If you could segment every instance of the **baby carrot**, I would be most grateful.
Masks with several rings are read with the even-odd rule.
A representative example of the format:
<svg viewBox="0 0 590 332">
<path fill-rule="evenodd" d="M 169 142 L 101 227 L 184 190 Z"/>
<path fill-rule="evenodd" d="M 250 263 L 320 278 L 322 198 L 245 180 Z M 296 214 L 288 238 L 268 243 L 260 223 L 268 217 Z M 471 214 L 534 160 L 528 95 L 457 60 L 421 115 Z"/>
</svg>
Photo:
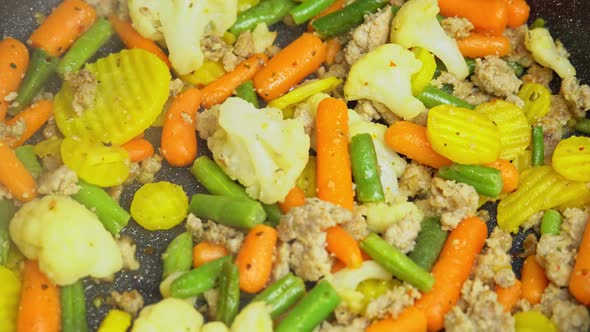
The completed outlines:
<svg viewBox="0 0 590 332">
<path fill-rule="evenodd" d="M 517 168 L 509 161 L 503 159 L 499 159 L 494 162 L 485 165 L 485 166 L 497 169 L 501 171 L 502 182 L 503 182 L 502 192 L 509 193 L 517 189 L 519 184 L 519 176 Z"/>
<path fill-rule="evenodd" d="M 487 228 L 485 223 L 478 217 L 471 217 L 464 220 L 450 233 L 440 254 L 438 260 L 433 267 L 432 274 L 436 280 L 431 291 L 425 294 L 416 302 L 415 306 L 419 309 L 423 311 L 426 316 L 428 324 L 428 331 L 440 331 L 444 326 L 444 316 L 455 304 L 459 297 L 463 283 L 467 280 L 469 276 L 476 257 L 480 252 L 484 246 L 487 235 Z"/>
<path fill-rule="evenodd" d="M 326 249 L 341 261 L 345 263 L 347 267 L 352 269 L 360 267 L 363 261 L 360 248 L 358 242 L 345 230 L 339 226 L 334 226 L 326 229 L 326 240 L 327 244 Z"/>
<path fill-rule="evenodd" d="M 161 153 L 170 165 L 178 167 L 186 166 L 192 163 L 196 157 L 197 153 L 197 143 L 195 125 L 197 111 L 201 103 L 202 96 L 201 91 L 195 88 L 191 88 L 183 92 L 175 97 L 167 112 L 162 130 L 161 145 Z"/>
<path fill-rule="evenodd" d="M 501 35 L 505 28 L 508 21 L 508 15 L 506 6 L 503 0 L 472 0 L 468 1 L 460 0 L 439 0 L 440 13 L 444 16 L 451 17 L 457 16 L 467 18 L 474 26 L 478 30 L 482 30 L 497 35 Z"/>
<path fill-rule="evenodd" d="M 18 314 L 17 327 L 17 332 L 56 332 L 60 331 L 61 325 L 60 294 L 58 287 L 51 282 L 40 270 L 36 261 L 26 261 L 23 273 L 23 284 Z"/>
<path fill-rule="evenodd" d="M 295 207 L 305 205 L 305 194 L 302 189 L 301 190 L 298 186 L 294 186 L 289 192 L 283 201 L 279 202 L 279 206 L 284 213 L 286 213 L 291 209 Z"/>
<path fill-rule="evenodd" d="M 333 64 L 338 53 L 342 49 L 342 45 L 339 40 L 339 39 L 335 37 L 326 41 L 326 45 L 327 49 L 326 54 L 326 59 L 325 64 L 329 65 Z"/>
<path fill-rule="evenodd" d="M 507 25 L 512 28 L 516 28 L 527 22 L 530 12 L 530 8 L 525 0 L 504 0 L 506 4 L 508 20 Z"/>
<path fill-rule="evenodd" d="M 272 270 L 272 259 L 274 250 L 277 240 L 277 231 L 273 228 L 266 225 L 260 224 L 253 227 L 246 236 L 242 245 L 237 254 L 236 261 L 239 271 L 240 285 L 240 289 L 249 293 L 256 293 L 263 289 L 268 281 Z"/>
<path fill-rule="evenodd" d="M 346 105 L 342 100 L 331 98 L 326 98 L 319 103 L 316 117 L 317 173 L 316 185 L 318 198 L 346 208 L 352 211 L 354 203 L 354 197 L 352 185 L 352 175 L 350 157 L 348 147 L 348 109 Z"/>
<path fill-rule="evenodd" d="M 24 121 L 25 127 L 24 133 L 18 138 L 9 139 L 10 146 L 14 148 L 20 146 L 37 132 L 49 119 L 53 111 L 53 102 L 46 100 L 41 100 L 33 104 L 23 111 L 19 113 L 11 119 L 5 122 L 7 125 L 11 126 L 15 125 L 18 121 Z"/>
<path fill-rule="evenodd" d="M 580 302 L 586 305 L 590 305 L 590 222 L 587 222 L 582 241 L 577 254 L 575 264 L 572 271 L 569 283 L 569 289 L 573 296 Z"/>
<path fill-rule="evenodd" d="M 522 297 L 532 304 L 540 303 L 541 298 L 545 289 L 549 283 L 543 268 L 536 260 L 536 256 L 533 255 L 526 258 L 522 267 L 522 275 L 521 279 L 522 285 Z"/>
<path fill-rule="evenodd" d="M 206 241 L 203 241 L 194 246 L 193 251 L 193 267 L 198 267 L 204 264 L 225 256 L 229 254 L 229 251 L 222 245 L 221 245 Z"/>
<path fill-rule="evenodd" d="M 168 58 L 161 48 L 153 41 L 142 36 L 134 29 L 130 22 L 123 20 L 116 15 L 112 15 L 108 18 L 118 36 L 128 49 L 138 48 L 143 49 L 157 56 L 168 65 L 169 69 L 172 66 Z"/>
<path fill-rule="evenodd" d="M 320 38 L 310 33 L 304 33 L 297 39 L 274 56 L 265 67 L 260 70 L 253 78 L 254 85 L 259 95 L 268 102 L 279 97 L 312 73 L 317 70 L 326 59 L 327 48 Z"/>
<path fill-rule="evenodd" d="M 427 329 L 427 321 L 424 313 L 415 307 L 408 307 L 396 318 L 386 318 L 375 322 L 368 327 L 364 332 L 388 332 L 393 331 L 416 332 L 425 332 Z"/>
<path fill-rule="evenodd" d="M 131 162 L 139 162 L 150 157 L 154 155 L 154 148 L 152 144 L 147 140 L 140 137 L 136 137 L 121 146 L 128 152 Z"/>
<path fill-rule="evenodd" d="M 519 280 L 515 280 L 515 282 L 512 286 L 508 287 L 504 287 L 496 286 L 495 292 L 496 292 L 498 301 L 504 308 L 504 312 L 510 312 L 515 304 L 521 299 L 522 295 L 522 284 Z"/>
<path fill-rule="evenodd" d="M 420 163 L 436 168 L 452 164 L 452 161 L 444 157 L 433 150 L 427 136 L 426 128 L 407 121 L 397 121 L 388 128 L 385 134 L 385 141 L 388 146 L 394 150 Z"/>
<path fill-rule="evenodd" d="M 43 49 L 48 53 L 53 56 L 59 57 L 68 49 L 83 32 L 93 24 L 97 16 L 94 8 L 82 0 L 65 0 L 51 12 L 43 22 L 32 34 L 29 39 L 31 45 L 35 48 L 39 48 Z"/>
<path fill-rule="evenodd" d="M 202 89 L 203 96 L 202 103 L 204 108 L 209 108 L 214 105 L 224 102 L 227 98 L 231 96 L 235 89 L 239 87 L 242 84 L 252 79 L 257 72 L 259 72 L 269 59 L 265 54 L 255 54 L 236 66 L 232 71 L 227 73 L 218 79 L 209 84 Z"/>
<path fill-rule="evenodd" d="M 12 195 L 15 198 L 20 201 L 25 202 L 29 201 L 36 197 L 37 193 L 36 183 L 31 174 L 17 157 L 14 151 L 4 142 L 0 140 L 0 184 L 4 186 Z"/>
<path fill-rule="evenodd" d="M 1 41 L 0 42 L 0 71 L 3 75 L 0 75 L 0 121 L 4 121 L 8 107 L 9 102 L 4 99 L 9 93 L 17 91 L 17 90 L 27 70 L 29 62 L 29 53 L 27 47 L 19 41 L 10 37 L 8 37 Z"/>
<path fill-rule="evenodd" d="M 500 57 L 507 55 L 511 50 L 510 42 L 504 35 L 495 36 L 476 32 L 472 32 L 468 37 L 457 40 L 458 46 L 463 56 L 473 58 L 478 58 L 493 55 Z"/>
</svg>

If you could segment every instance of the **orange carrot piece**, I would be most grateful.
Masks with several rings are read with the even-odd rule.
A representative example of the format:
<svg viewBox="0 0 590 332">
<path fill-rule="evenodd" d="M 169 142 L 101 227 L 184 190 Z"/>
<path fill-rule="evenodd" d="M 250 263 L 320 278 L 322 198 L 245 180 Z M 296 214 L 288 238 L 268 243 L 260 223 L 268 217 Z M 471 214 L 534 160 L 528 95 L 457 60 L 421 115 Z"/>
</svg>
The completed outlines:
<svg viewBox="0 0 590 332">
<path fill-rule="evenodd" d="M 345 0 L 336 0 L 328 7 L 318 14 L 312 19 L 308 22 L 308 24 L 307 28 L 308 32 L 313 32 L 314 30 L 313 26 L 312 25 L 313 21 L 317 19 L 332 13 L 339 10 L 343 8 L 345 4 Z"/>
<path fill-rule="evenodd" d="M 572 295 L 580 302 L 587 306 L 590 305 L 590 222 L 587 221 L 582 241 L 577 254 L 575 264 L 571 273 L 569 284 L 569 289 Z"/>
<path fill-rule="evenodd" d="M 347 267 L 346 264 L 338 259 L 335 259 L 332 265 L 331 269 L 331 273 L 333 274 Z"/>
<path fill-rule="evenodd" d="M 427 136 L 426 127 L 405 121 L 397 121 L 388 128 L 385 134 L 385 142 L 390 148 L 422 164 L 430 166 L 437 169 L 443 166 L 451 165 L 452 161 L 439 154 L 433 150 Z"/>
<path fill-rule="evenodd" d="M 501 57 L 510 53 L 511 49 L 510 41 L 504 35 L 497 36 L 482 34 L 483 33 L 472 32 L 468 37 L 457 40 L 458 46 L 463 56 L 475 58 L 484 57 L 490 55 Z"/>
<path fill-rule="evenodd" d="M 326 59 L 326 64 L 329 65 L 333 64 L 338 53 L 342 49 L 342 45 L 339 40 L 338 38 L 330 38 L 326 43 L 327 48 Z"/>
<path fill-rule="evenodd" d="M 279 202 L 279 206 L 284 213 L 286 213 L 291 209 L 295 207 L 302 206 L 305 204 L 305 194 L 302 189 L 301 190 L 298 186 L 294 186 L 289 192 L 282 202 Z"/>
<path fill-rule="evenodd" d="M 484 246 L 487 235 L 487 228 L 485 222 L 478 217 L 470 217 L 462 221 L 449 235 L 442 249 L 438 259 L 432 269 L 432 274 L 436 280 L 431 291 L 423 295 L 415 304 L 417 308 L 423 311 L 427 319 L 428 325 L 428 331 L 440 331 L 444 326 L 444 316 L 456 303 L 459 297 L 463 283 L 468 279 L 473 265 L 477 256 L 481 251 Z"/>
<path fill-rule="evenodd" d="M 507 25 L 508 19 L 508 15 L 506 6 L 503 0 L 439 0 L 440 14 L 447 17 L 455 17 L 455 16 L 467 18 L 474 26 L 478 30 L 482 30 L 488 33 L 497 35 L 501 35 Z"/>
<path fill-rule="evenodd" d="M 326 98 L 319 103 L 316 119 L 317 171 L 316 183 L 317 191 L 317 197 L 321 199 L 351 210 L 353 209 L 354 201 L 354 195 L 352 187 L 352 175 L 350 157 L 348 147 L 348 109 L 346 104 L 342 100 L 331 98 Z"/>
<path fill-rule="evenodd" d="M 0 42 L 0 73 L 2 73 L 0 76 L 0 122 L 4 120 L 5 118 L 9 103 L 5 99 L 6 96 L 11 93 L 17 91 L 24 76 L 26 74 L 29 62 L 29 53 L 27 48 L 22 42 L 10 37 L 8 37 L 1 41 Z"/>
<path fill-rule="evenodd" d="M 427 322 L 425 314 L 420 310 L 415 307 L 409 307 L 402 311 L 397 318 L 386 318 L 372 323 L 364 332 L 389 332 L 393 331 L 416 332 L 423 332 L 427 331 Z"/>
<path fill-rule="evenodd" d="M 345 230 L 340 226 L 334 226 L 326 229 L 326 242 L 327 244 L 326 249 L 341 261 L 345 263 L 348 268 L 354 269 L 360 267 L 363 261 L 360 248 L 357 241 Z"/>
<path fill-rule="evenodd" d="M 193 267 L 198 267 L 204 264 L 214 260 L 228 255 L 229 251 L 222 245 L 206 241 L 203 241 L 194 246 L 193 251 Z"/>
<path fill-rule="evenodd" d="M 5 142 L 0 140 L 0 184 L 8 190 L 14 198 L 22 202 L 27 202 L 33 199 L 37 196 L 37 186 L 35 181 L 31 174 L 17 157 L 14 151 Z"/>
<path fill-rule="evenodd" d="M 270 278 L 272 270 L 272 258 L 278 235 L 277 231 L 273 228 L 266 225 L 260 224 L 255 226 L 250 230 L 237 254 L 236 261 L 239 271 L 240 289 L 248 293 L 256 293 L 263 289 Z"/>
<path fill-rule="evenodd" d="M 24 133 L 19 137 L 7 137 L 8 142 L 13 149 L 23 144 L 37 132 L 49 119 L 53 111 L 53 102 L 46 100 L 41 100 L 31 105 L 26 109 L 18 114 L 14 117 L 5 123 L 9 126 L 15 126 L 19 121 L 23 121 L 25 125 Z"/>
<path fill-rule="evenodd" d="M 147 140 L 143 138 L 134 138 L 121 146 L 128 152 L 131 162 L 139 162 L 144 160 L 154 155 L 154 148 L 152 144 Z"/>
<path fill-rule="evenodd" d="M 530 12 L 530 8 L 525 0 L 504 0 L 506 5 L 508 18 L 507 25 L 512 28 L 516 28 L 526 23 L 529 17 Z"/>
<path fill-rule="evenodd" d="M 49 280 L 40 270 L 36 261 L 26 261 L 24 266 L 23 277 L 23 283 L 17 321 L 17 332 L 56 332 L 60 331 L 61 325 L 61 318 L 60 295 L 58 287 Z"/>
<path fill-rule="evenodd" d="M 202 92 L 194 87 L 183 92 L 175 97 L 167 112 L 162 130 L 161 143 L 161 153 L 170 165 L 178 167 L 186 166 L 192 163 L 196 157 L 197 153 L 197 142 L 195 125 L 196 115 L 201 103 L 202 97 Z"/>
<path fill-rule="evenodd" d="M 503 159 L 499 159 L 494 162 L 484 165 L 490 167 L 500 170 L 503 183 L 502 193 L 509 193 L 517 189 L 519 184 L 519 174 L 517 168 L 509 161 Z"/>
<path fill-rule="evenodd" d="M 530 303 L 535 304 L 540 303 L 541 298 L 546 287 L 548 286 L 549 282 L 545 274 L 543 267 L 536 261 L 536 257 L 534 255 L 526 258 L 523 264 L 521 273 L 522 291 L 522 297 Z"/>
<path fill-rule="evenodd" d="M 514 306 L 522 297 L 522 284 L 519 280 L 515 280 L 515 282 L 512 286 L 508 287 L 504 287 L 496 286 L 495 291 L 497 295 L 497 299 L 500 304 L 504 307 L 504 312 L 510 312 Z"/>
<path fill-rule="evenodd" d="M 285 93 L 291 88 L 300 82 L 306 77 L 316 71 L 326 59 L 327 47 L 320 38 L 310 33 L 303 33 L 300 37 L 282 50 L 271 59 L 266 66 L 259 71 L 253 78 L 254 85 L 259 95 L 268 102 L 279 97 Z"/>
<path fill-rule="evenodd" d="M 78 37 L 90 27 L 96 19 L 97 15 L 93 7 L 82 0 L 64 0 L 60 5 L 55 8 L 32 34 L 29 39 L 31 45 L 35 48 L 40 48 L 45 50 L 48 54 L 58 57 L 68 50 Z"/>
<path fill-rule="evenodd" d="M 202 91 L 203 95 L 202 102 L 204 108 L 209 108 L 213 106 L 224 102 L 227 98 L 231 96 L 235 89 L 244 83 L 252 79 L 256 73 L 260 71 L 268 61 L 268 57 L 264 54 L 255 54 L 236 66 L 233 70 L 225 74 L 221 77 L 203 88 Z"/>
<path fill-rule="evenodd" d="M 115 15 L 111 15 L 108 19 L 119 37 L 128 49 L 138 48 L 143 49 L 157 56 L 166 63 L 169 68 L 171 68 L 171 64 L 167 56 L 161 48 L 153 41 L 140 35 L 133 27 L 130 22 L 123 20 Z"/>
</svg>

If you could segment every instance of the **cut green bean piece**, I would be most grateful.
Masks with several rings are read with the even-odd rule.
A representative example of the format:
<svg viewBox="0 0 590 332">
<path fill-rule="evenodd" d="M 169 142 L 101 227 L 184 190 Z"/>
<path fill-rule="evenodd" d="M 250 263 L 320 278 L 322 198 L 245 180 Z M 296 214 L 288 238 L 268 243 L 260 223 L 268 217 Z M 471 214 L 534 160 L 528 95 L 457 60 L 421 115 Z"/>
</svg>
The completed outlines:
<svg viewBox="0 0 590 332">
<path fill-rule="evenodd" d="M 449 166 L 444 166 L 439 169 L 438 176 L 445 179 L 467 184 L 473 187 L 479 193 L 491 197 L 497 197 L 500 193 L 502 191 L 503 183 L 500 170 L 489 167 L 477 165 L 471 165 L 453 164 Z"/>
<path fill-rule="evenodd" d="M 516 76 L 520 78 L 524 73 L 525 69 L 522 65 L 516 62 L 511 61 L 507 61 L 508 66 L 513 70 Z"/>
<path fill-rule="evenodd" d="M 274 332 L 310 332 L 329 316 L 339 304 L 341 299 L 329 282 L 324 280 L 317 283 L 311 290 L 287 315 L 279 324 Z"/>
<path fill-rule="evenodd" d="M 227 226 L 245 229 L 249 229 L 258 224 L 263 223 L 266 219 L 266 214 L 261 204 L 253 200 L 235 197 L 200 194 L 196 194 L 192 196 L 189 208 L 194 215 L 200 218 L 213 220 Z"/>
<path fill-rule="evenodd" d="M 345 33 L 362 23 L 365 15 L 375 12 L 389 3 L 387 0 L 357 0 L 337 11 L 317 19 L 312 22 L 312 25 L 316 32 L 323 38 L 328 38 Z"/>
<path fill-rule="evenodd" d="M 530 30 L 537 28 L 544 28 L 546 24 L 545 20 L 542 18 L 538 18 L 533 21 L 533 22 L 529 27 Z"/>
<path fill-rule="evenodd" d="M 590 119 L 584 118 L 578 120 L 575 125 L 575 129 L 580 132 L 586 134 L 590 134 Z"/>
<path fill-rule="evenodd" d="M 190 271 L 185 273 L 173 281 L 170 287 L 171 296 L 178 298 L 186 298 L 200 295 L 200 294 L 215 287 L 219 276 L 226 261 L 232 261 L 231 256 L 225 256 L 204 264 Z"/>
<path fill-rule="evenodd" d="M 78 280 L 77 282 L 71 285 L 60 287 L 60 296 L 62 323 L 62 332 L 84 332 L 88 331 L 88 327 L 86 313 L 86 302 L 84 290 L 84 287 L 81 280 Z"/>
<path fill-rule="evenodd" d="M 297 6 L 297 2 L 290 0 L 265 0 L 239 14 L 236 21 L 229 31 L 236 36 L 245 31 L 254 29 L 258 23 L 266 23 L 267 25 L 271 25 L 280 21 L 289 13 L 291 9 Z"/>
<path fill-rule="evenodd" d="M 544 163 L 544 141 L 543 126 L 534 126 L 532 130 L 532 166 L 542 166 Z"/>
<path fill-rule="evenodd" d="M 257 95 L 252 80 L 250 80 L 240 85 L 236 90 L 236 96 L 245 100 L 253 105 L 257 108 L 259 108 L 259 104 Z"/>
<path fill-rule="evenodd" d="M 5 265 L 7 262 L 10 245 L 9 231 L 8 229 L 10 221 L 14 215 L 17 209 L 16 208 L 10 199 L 0 199 L 0 266 Z"/>
<path fill-rule="evenodd" d="M 305 284 L 301 278 L 295 276 L 291 273 L 290 273 L 269 286 L 253 298 L 252 302 L 262 301 L 268 304 L 271 308 L 271 315 L 273 319 L 285 312 L 303 296 L 305 292 Z"/>
<path fill-rule="evenodd" d="M 239 275 L 238 267 L 232 262 L 228 260 L 224 262 L 221 273 L 219 283 L 219 292 L 216 315 L 216 320 L 224 323 L 228 326 L 231 326 L 239 310 L 240 298 Z"/>
<path fill-rule="evenodd" d="M 36 179 L 42 174 L 43 168 L 39 162 L 36 155 L 34 150 L 34 146 L 30 145 L 25 145 L 18 147 L 14 150 L 17 157 L 28 171 L 30 172 L 32 176 Z"/>
<path fill-rule="evenodd" d="M 278 226 L 282 217 L 282 212 L 278 204 L 267 204 L 261 203 L 262 206 L 266 214 L 266 224 L 270 225 L 274 227 Z"/>
<path fill-rule="evenodd" d="M 475 109 L 475 106 L 462 100 L 435 87 L 431 85 L 427 85 L 424 89 L 416 98 L 420 100 L 427 108 L 432 108 L 442 104 L 450 105 L 464 108 L 472 110 Z"/>
<path fill-rule="evenodd" d="M 71 195 L 71 197 L 88 208 L 96 214 L 103 225 L 111 234 L 116 235 L 126 226 L 130 218 L 129 213 L 124 209 L 106 192 L 102 188 L 92 184 L 90 184 L 80 179 L 78 183 L 80 190 L 75 194 Z"/>
<path fill-rule="evenodd" d="M 408 256 L 419 266 L 427 271 L 431 271 L 433 265 L 436 261 L 448 236 L 448 232 L 441 229 L 441 225 L 438 218 L 427 218 L 421 222 L 421 229 L 418 235 L 414 249 Z"/>
<path fill-rule="evenodd" d="M 559 235 L 561 227 L 562 222 L 562 218 L 561 214 L 557 211 L 552 209 L 547 209 L 544 213 L 542 218 L 540 231 L 542 235 L 550 234 L 551 235 Z"/>
<path fill-rule="evenodd" d="M 389 244 L 375 233 L 370 233 L 365 239 L 361 241 L 360 245 L 364 252 L 368 254 L 370 257 L 400 280 L 407 282 L 424 292 L 429 292 L 434 283 L 434 277 L 396 248 Z"/>
<path fill-rule="evenodd" d="M 184 272 L 190 270 L 192 263 L 192 253 L 193 245 L 192 234 L 189 232 L 183 232 L 171 241 L 163 255 L 163 279 L 175 272 Z"/>
<path fill-rule="evenodd" d="M 57 67 L 57 71 L 62 77 L 67 73 L 77 72 L 110 38 L 114 32 L 113 28 L 109 21 L 103 18 L 99 18 L 72 46 L 59 63 Z"/>
<path fill-rule="evenodd" d="M 371 134 L 365 133 L 352 136 L 350 144 L 350 149 L 352 173 L 355 184 L 356 196 L 359 201 L 364 203 L 369 202 L 379 202 L 384 201 L 385 197 L 380 177 L 377 156 Z"/>
<path fill-rule="evenodd" d="M 464 58 L 468 68 L 469 74 L 470 75 L 472 75 L 474 73 L 476 65 L 476 63 L 475 59 L 471 58 L 468 58 L 466 57 Z M 445 69 L 446 71 L 446 68 Z"/>
<path fill-rule="evenodd" d="M 296 7 L 291 10 L 290 13 L 295 23 L 299 25 L 307 21 L 317 15 L 332 4 L 335 0 L 316 0 L 312 1 L 306 1 L 300 4 Z"/>
</svg>

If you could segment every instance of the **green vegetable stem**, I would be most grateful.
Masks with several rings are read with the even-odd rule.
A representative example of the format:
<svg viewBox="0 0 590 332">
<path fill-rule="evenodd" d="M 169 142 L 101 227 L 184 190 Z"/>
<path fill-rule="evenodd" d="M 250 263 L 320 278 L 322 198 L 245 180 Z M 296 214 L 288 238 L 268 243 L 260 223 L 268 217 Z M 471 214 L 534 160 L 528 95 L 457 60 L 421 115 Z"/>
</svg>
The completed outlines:
<svg viewBox="0 0 590 332">
<path fill-rule="evenodd" d="M 500 170 L 489 167 L 477 165 L 469 165 L 453 164 L 449 166 L 444 166 L 439 169 L 438 176 L 445 179 L 467 184 L 473 186 L 478 193 L 491 197 L 497 197 L 500 193 L 503 187 L 503 183 Z"/>
<path fill-rule="evenodd" d="M 265 0 L 243 12 L 239 14 L 236 21 L 229 31 L 236 36 L 245 31 L 254 29 L 258 23 L 265 23 L 269 25 L 279 22 L 287 15 L 288 15 L 291 9 L 298 5 L 297 3 L 291 0 Z"/>
<path fill-rule="evenodd" d="M 60 297 L 62 321 L 62 332 L 84 332 L 88 331 L 88 328 L 86 314 L 86 302 L 85 298 L 84 287 L 81 280 L 78 280 L 77 282 L 71 285 L 60 287 Z"/>
<path fill-rule="evenodd" d="M 182 275 L 173 281 L 170 287 L 172 297 L 182 298 L 186 298 L 199 295 L 208 290 L 212 289 L 215 285 L 225 263 L 232 260 L 231 256 L 225 256 L 204 264 Z"/>
<path fill-rule="evenodd" d="M 230 327 L 239 310 L 240 299 L 239 276 L 238 268 L 234 263 L 229 260 L 226 260 L 223 265 L 219 281 L 219 294 L 216 315 L 216 320 L 224 323 Z"/>
<path fill-rule="evenodd" d="M 350 143 L 350 149 L 352 173 L 356 187 L 356 197 L 361 202 L 377 202 L 384 201 L 385 197 L 379 174 L 379 167 L 376 153 L 371 134 L 365 133 L 353 136 Z"/>
<path fill-rule="evenodd" d="M 436 261 L 448 236 L 448 232 L 441 229 L 441 226 L 438 218 L 427 218 L 422 221 L 420 232 L 419 232 L 414 249 L 408 256 L 419 266 L 429 272 Z"/>
<path fill-rule="evenodd" d="M 182 272 L 190 270 L 192 263 L 192 253 L 193 245 L 192 234 L 189 232 L 183 232 L 171 241 L 166 250 L 163 256 L 163 279 L 175 272 Z"/>
<path fill-rule="evenodd" d="M 365 15 L 375 12 L 390 2 L 386 0 L 357 0 L 337 11 L 317 19 L 312 22 L 312 25 L 316 32 L 323 38 L 329 38 L 347 32 L 362 23 Z"/>
<path fill-rule="evenodd" d="M 305 292 L 305 285 L 302 279 L 293 275 L 294 274 L 290 273 L 274 283 L 255 296 L 251 302 L 262 301 L 268 304 L 271 308 L 271 315 L 274 319 L 291 307 Z"/>
</svg>

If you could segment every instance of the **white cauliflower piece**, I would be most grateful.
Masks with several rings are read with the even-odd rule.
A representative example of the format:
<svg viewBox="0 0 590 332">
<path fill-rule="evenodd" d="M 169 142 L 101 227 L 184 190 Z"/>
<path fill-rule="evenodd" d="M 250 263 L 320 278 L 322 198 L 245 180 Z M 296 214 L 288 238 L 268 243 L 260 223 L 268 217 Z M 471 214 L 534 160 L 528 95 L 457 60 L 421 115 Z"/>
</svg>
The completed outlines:
<svg viewBox="0 0 590 332">
<path fill-rule="evenodd" d="M 213 322 L 209 322 L 202 326 L 200 332 L 228 332 L 230 331 L 228 327 L 223 323 L 219 321 L 211 321 Z"/>
<path fill-rule="evenodd" d="M 256 109 L 253 105 L 242 99 L 233 97 L 228 99 L 220 106 L 219 115 L 219 128 L 208 140 L 208 146 L 211 151 L 216 162 L 232 179 L 236 179 L 243 185 L 250 196 L 268 205 L 283 200 L 293 186 L 307 163 L 309 156 L 310 138 L 305 134 L 303 122 L 298 119 L 283 119 L 282 111 L 274 108 Z"/>
<path fill-rule="evenodd" d="M 525 46 L 532 54 L 535 61 L 544 66 L 552 69 L 563 79 L 570 77 L 574 77 L 576 75 L 576 71 L 567 58 L 559 52 L 549 31 L 545 28 L 534 28 L 536 29 L 529 30 L 525 36 Z"/>
<path fill-rule="evenodd" d="M 363 208 L 369 230 L 373 232 L 382 233 L 386 231 L 389 227 L 407 217 L 412 216 L 412 220 L 422 220 L 423 214 L 419 208 L 413 202 L 403 202 L 391 205 L 383 203 L 367 203 L 363 204 Z"/>
<path fill-rule="evenodd" d="M 9 227 L 10 236 L 21 252 L 29 259 L 38 260 L 40 269 L 46 274 L 49 279 L 59 285 L 69 285 L 84 277 L 89 276 L 97 278 L 107 278 L 122 269 L 123 263 L 119 248 L 111 235 L 103 226 L 96 215 L 79 203 L 66 196 L 59 196 L 49 195 L 40 199 L 34 200 L 23 205 L 11 220 Z"/>
<path fill-rule="evenodd" d="M 237 18 L 238 0 L 169 0 L 165 1 L 153 0 L 128 0 L 129 12 L 133 25 L 138 32 L 145 37 L 160 42 L 165 42 L 169 51 L 169 58 L 175 71 L 180 75 L 188 74 L 199 68 L 204 60 L 204 55 L 201 49 L 201 40 L 206 31 L 215 35 L 220 36 L 233 25 Z"/>
<path fill-rule="evenodd" d="M 199 332 L 204 321 L 203 316 L 191 305 L 181 299 L 171 298 L 167 298 L 157 303 L 144 307 L 135 321 L 133 327 L 132 332 L 146 332 L 169 331 Z"/>
<path fill-rule="evenodd" d="M 271 309 L 266 303 L 258 301 L 256 302 L 252 302 L 242 309 L 233 322 L 230 331 L 233 332 L 249 332 L 253 331 L 262 332 L 273 332 L 273 321 L 271 315 Z"/>
<path fill-rule="evenodd" d="M 440 11 L 437 0 L 410 0 L 405 3 L 398 12 L 392 21 L 392 27 L 390 35 L 391 42 L 395 43 L 407 48 L 419 46 L 428 50 L 438 57 L 445 65 L 448 71 L 453 74 L 460 80 L 464 80 L 469 75 L 469 71 L 466 62 L 459 49 L 456 41 L 447 35 L 437 19 L 437 15 Z"/>
<path fill-rule="evenodd" d="M 420 70 L 422 64 L 413 53 L 396 44 L 384 44 L 364 55 L 352 65 L 344 87 L 345 99 L 350 100 L 368 99 L 384 104 L 391 112 L 405 119 L 412 119 L 427 109 L 422 103 L 412 95 L 411 80 L 412 75 Z"/>
<path fill-rule="evenodd" d="M 273 31 L 269 31 L 268 27 L 266 23 L 258 23 L 252 32 L 253 48 L 254 53 L 264 53 L 268 47 L 272 46 L 279 32 Z"/>
</svg>

